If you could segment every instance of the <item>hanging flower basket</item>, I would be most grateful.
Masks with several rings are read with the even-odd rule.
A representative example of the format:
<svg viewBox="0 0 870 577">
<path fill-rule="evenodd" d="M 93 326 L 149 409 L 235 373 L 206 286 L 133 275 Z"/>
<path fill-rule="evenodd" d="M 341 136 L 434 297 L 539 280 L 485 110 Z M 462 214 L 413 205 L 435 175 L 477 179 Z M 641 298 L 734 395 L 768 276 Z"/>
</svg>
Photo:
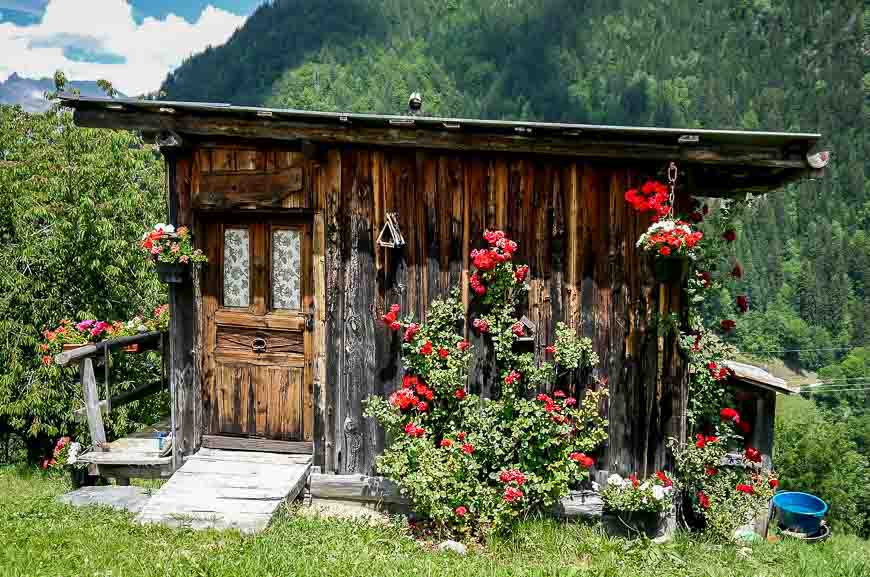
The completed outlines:
<svg viewBox="0 0 870 577">
<path fill-rule="evenodd" d="M 169 284 L 181 284 L 187 281 L 189 266 L 197 262 L 206 262 L 207 259 L 201 250 L 193 248 L 190 231 L 185 227 L 181 227 L 177 230 L 171 225 L 159 223 L 146 233 L 140 242 L 141 249 L 156 263 L 159 278 L 163 282 Z"/>
<path fill-rule="evenodd" d="M 160 281 L 167 284 L 182 284 L 187 280 L 189 267 L 187 265 L 179 263 L 171 263 L 157 262 L 157 271 Z"/>
<path fill-rule="evenodd" d="M 661 283 L 680 285 L 687 279 L 690 258 L 687 256 L 680 255 L 667 257 L 657 256 L 653 257 L 653 264 L 656 280 Z"/>
</svg>

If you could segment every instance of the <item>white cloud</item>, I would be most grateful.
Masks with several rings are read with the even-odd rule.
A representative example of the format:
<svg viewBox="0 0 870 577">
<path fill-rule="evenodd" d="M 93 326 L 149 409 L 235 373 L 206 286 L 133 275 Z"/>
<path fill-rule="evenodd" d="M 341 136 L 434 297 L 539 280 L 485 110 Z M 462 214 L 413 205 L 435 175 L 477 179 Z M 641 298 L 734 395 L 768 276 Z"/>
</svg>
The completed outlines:
<svg viewBox="0 0 870 577">
<path fill-rule="evenodd" d="M 41 21 L 31 26 L 18 26 L 10 22 L 0 23 L 0 81 L 4 81 L 15 71 L 21 76 L 35 78 L 52 76 L 56 70 L 63 70 L 69 80 L 107 79 L 122 93 L 136 95 L 157 89 L 167 73 L 176 67 L 187 57 L 206 48 L 224 43 L 236 29 L 244 23 L 245 18 L 209 5 L 202 12 L 196 22 L 191 23 L 171 13 L 163 21 L 148 16 L 139 25 L 135 22 L 130 4 L 125 0 L 50 0 Z M 65 49 L 92 54 L 102 54 L 125 59 L 122 63 L 104 63 L 73 60 L 64 55 Z"/>
</svg>

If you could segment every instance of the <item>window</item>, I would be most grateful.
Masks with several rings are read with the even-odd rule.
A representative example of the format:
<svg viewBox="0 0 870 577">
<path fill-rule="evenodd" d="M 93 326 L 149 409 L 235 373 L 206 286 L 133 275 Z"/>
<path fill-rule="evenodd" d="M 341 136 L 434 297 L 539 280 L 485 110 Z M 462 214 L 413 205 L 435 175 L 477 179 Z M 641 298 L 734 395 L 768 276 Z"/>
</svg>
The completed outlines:
<svg viewBox="0 0 870 577">
<path fill-rule="evenodd" d="M 301 231 L 294 229 L 272 229 L 272 308 L 276 310 L 301 310 Z"/>
<path fill-rule="evenodd" d="M 247 228 L 225 228 L 224 233 L 223 291 L 223 306 L 246 308 L 250 303 L 250 250 L 249 233 Z"/>
</svg>

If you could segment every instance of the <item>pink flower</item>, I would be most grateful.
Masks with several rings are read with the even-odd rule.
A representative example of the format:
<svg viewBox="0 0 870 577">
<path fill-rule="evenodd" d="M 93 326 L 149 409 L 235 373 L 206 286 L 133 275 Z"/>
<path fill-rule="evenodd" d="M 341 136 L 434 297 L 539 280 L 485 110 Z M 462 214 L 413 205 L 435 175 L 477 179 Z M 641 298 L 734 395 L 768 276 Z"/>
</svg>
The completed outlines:
<svg viewBox="0 0 870 577">
<path fill-rule="evenodd" d="M 465 340 L 458 342 L 458 347 L 461 352 L 463 352 L 467 350 L 471 345 L 470 341 Z"/>
<path fill-rule="evenodd" d="M 405 433 L 410 436 L 419 438 L 425 435 L 425 431 L 422 427 L 417 427 L 412 421 L 406 424 L 404 429 Z"/>
<path fill-rule="evenodd" d="M 515 336 L 520 337 L 524 336 L 524 327 L 522 323 L 521 322 L 517 322 L 512 325 L 511 330 Z"/>
<path fill-rule="evenodd" d="M 510 385 L 515 383 L 521 379 L 521 375 L 518 371 L 512 370 L 504 379 L 505 384 Z"/>
<path fill-rule="evenodd" d="M 420 329 L 420 325 L 414 323 L 410 323 L 406 329 L 403 337 L 405 342 L 410 342 L 414 337 Z"/>
<path fill-rule="evenodd" d="M 422 401 L 417 404 L 417 410 L 421 412 L 426 412 L 428 409 L 428 404 L 424 401 Z"/>
<path fill-rule="evenodd" d="M 445 438 L 440 441 L 440 447 L 443 448 L 448 448 L 452 446 L 453 445 L 453 441 Z"/>
<path fill-rule="evenodd" d="M 472 324 L 474 328 L 478 330 L 480 333 L 484 333 L 488 332 L 489 326 L 486 320 L 480 319 L 475 319 Z"/>
<path fill-rule="evenodd" d="M 189 262 L 189 258 L 187 255 L 183 255 L 179 257 L 179 262 L 183 264 L 187 264 Z"/>
<path fill-rule="evenodd" d="M 455 509 L 454 513 L 455 511 L 456 516 L 461 518 L 465 516 L 467 512 L 467 508 L 464 506 L 459 506 Z"/>
<path fill-rule="evenodd" d="M 464 443 L 462 446 L 462 451 L 467 454 L 470 455 L 474 453 L 475 449 L 474 445 L 470 443 Z"/>
<path fill-rule="evenodd" d="M 553 394 L 553 397 L 558 398 L 564 398 L 566 397 L 566 393 L 565 392 L 560 390 L 556 390 Z"/>
<path fill-rule="evenodd" d="M 390 312 L 394 314 L 398 314 L 400 310 L 400 305 L 396 304 L 392 304 L 390 308 Z"/>
<path fill-rule="evenodd" d="M 516 488 L 508 485 L 505 489 L 503 496 L 503 500 L 510 503 L 522 499 L 524 495 L 522 491 Z"/>
<path fill-rule="evenodd" d="M 178 253 L 180 249 L 180 245 L 176 243 L 173 243 L 170 249 L 172 253 Z"/>
<path fill-rule="evenodd" d="M 564 402 L 564 406 L 570 407 L 574 406 L 578 403 L 576 399 L 572 397 L 568 397 Z"/>
<path fill-rule="evenodd" d="M 523 265 L 518 267 L 515 271 L 514 275 L 516 282 L 520 283 L 524 282 L 525 279 L 529 271 L 528 265 Z"/>
</svg>

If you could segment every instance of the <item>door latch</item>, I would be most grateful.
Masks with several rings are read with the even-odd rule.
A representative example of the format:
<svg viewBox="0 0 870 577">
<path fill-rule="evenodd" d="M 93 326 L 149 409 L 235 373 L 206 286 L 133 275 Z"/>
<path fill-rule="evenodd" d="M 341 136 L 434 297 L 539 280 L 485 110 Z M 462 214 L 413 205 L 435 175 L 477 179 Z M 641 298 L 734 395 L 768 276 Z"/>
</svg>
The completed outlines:
<svg viewBox="0 0 870 577">
<path fill-rule="evenodd" d="M 253 351 L 257 353 L 263 353 L 266 349 L 267 343 L 265 339 L 261 337 L 255 337 L 251 342 L 251 347 Z"/>
<path fill-rule="evenodd" d="M 305 329 L 308 331 L 313 331 L 314 327 L 315 319 L 315 306 L 313 300 L 309 303 L 309 309 L 305 316 Z"/>
</svg>

